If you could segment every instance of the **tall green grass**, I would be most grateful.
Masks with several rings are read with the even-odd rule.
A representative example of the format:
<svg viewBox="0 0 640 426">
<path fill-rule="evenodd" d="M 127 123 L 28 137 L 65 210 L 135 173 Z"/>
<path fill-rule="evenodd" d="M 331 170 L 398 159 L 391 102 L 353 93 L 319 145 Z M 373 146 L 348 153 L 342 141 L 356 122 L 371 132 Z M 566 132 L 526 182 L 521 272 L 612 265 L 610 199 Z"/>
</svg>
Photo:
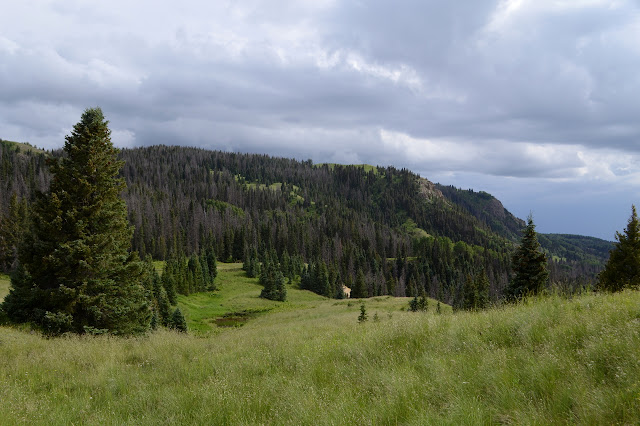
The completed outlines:
<svg viewBox="0 0 640 426">
<path fill-rule="evenodd" d="M 76 337 L 53 339 L 7 327 L 0 328 L 0 424 L 466 424 L 639 424 L 640 416 L 640 293 L 628 291 L 612 295 L 586 295 L 569 300 L 554 296 L 478 313 L 435 314 L 431 305 L 428 314 L 400 311 L 407 299 L 382 298 L 365 301 L 370 320 L 376 311 L 380 321 L 358 324 L 359 302 L 319 300 L 260 316 L 239 328 L 226 329 L 204 337 L 162 331 L 140 338 Z"/>
</svg>

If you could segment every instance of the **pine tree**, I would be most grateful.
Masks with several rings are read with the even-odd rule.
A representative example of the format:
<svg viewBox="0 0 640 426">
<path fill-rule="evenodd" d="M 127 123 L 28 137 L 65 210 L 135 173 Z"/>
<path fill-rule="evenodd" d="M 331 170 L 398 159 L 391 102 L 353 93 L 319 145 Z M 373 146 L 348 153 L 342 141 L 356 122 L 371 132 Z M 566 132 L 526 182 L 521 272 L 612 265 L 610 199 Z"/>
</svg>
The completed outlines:
<svg viewBox="0 0 640 426">
<path fill-rule="evenodd" d="M 417 296 L 414 296 L 409 303 L 409 310 L 412 312 L 417 312 L 419 308 L 419 301 Z"/>
<path fill-rule="evenodd" d="M 163 272 L 161 280 L 164 289 L 165 289 L 169 302 L 172 306 L 177 304 L 177 295 L 176 288 L 175 279 L 171 271 L 166 267 L 170 264 L 168 261 L 165 265 L 165 269 Z"/>
<path fill-rule="evenodd" d="M 514 254 L 512 260 L 512 267 L 515 275 L 507 288 L 507 297 L 512 300 L 525 296 L 539 293 L 544 287 L 548 281 L 549 275 L 547 267 L 547 259 L 537 239 L 537 235 L 531 214 L 530 214 L 520 245 Z"/>
<path fill-rule="evenodd" d="M 215 253 L 213 246 L 210 245 L 205 249 L 204 254 L 208 268 L 208 273 L 211 281 L 210 290 L 215 290 L 215 279 L 217 276 L 217 261 Z"/>
<path fill-rule="evenodd" d="M 486 309 L 489 304 L 489 291 L 490 283 L 485 271 L 481 272 L 483 273 L 477 275 L 475 280 L 476 300 L 476 309 Z"/>
<path fill-rule="evenodd" d="M 353 298 L 363 298 L 367 297 L 365 279 L 363 271 L 359 268 L 356 275 L 356 280 L 352 289 L 351 296 Z"/>
<path fill-rule="evenodd" d="M 640 223 L 638 219 L 635 206 L 633 204 L 631 217 L 623 234 L 616 232 L 616 237 L 617 241 L 613 250 L 611 250 L 609 259 L 599 277 L 597 288 L 601 290 L 615 292 L 620 291 L 626 288 L 634 288 L 636 289 L 640 287 Z"/>
<path fill-rule="evenodd" d="M 176 308 L 171 317 L 169 321 L 169 328 L 182 332 L 187 332 L 188 330 L 186 320 L 180 309 Z"/>
<path fill-rule="evenodd" d="M 366 307 L 364 303 L 360 305 L 360 314 L 358 318 L 358 322 L 361 323 L 366 322 L 368 318 L 368 316 L 366 312 Z"/>
<path fill-rule="evenodd" d="M 142 285 L 145 271 L 143 263 L 130 251 L 133 229 L 128 223 L 126 206 L 120 195 L 125 187 L 124 180 L 118 176 L 123 163 L 116 158 L 117 152 L 111 142 L 108 124 L 99 108 L 85 110 L 80 121 L 66 139 L 63 159 L 51 162 L 52 181 L 48 193 L 39 197 L 32 210 L 32 223 L 20 246 L 19 253 L 20 272 L 12 280 L 10 292 L 3 305 L 10 319 L 17 322 L 30 321 L 52 335 L 67 332 L 90 333 L 134 334 L 147 330 L 151 319 L 149 294 Z"/>
<path fill-rule="evenodd" d="M 25 199 L 18 200 L 17 194 L 13 193 L 9 203 L 8 215 L 0 219 L 0 270 L 5 271 L 11 270 L 15 265 L 17 257 L 17 248 L 20 244 L 21 239 L 28 222 L 28 207 Z"/>
<path fill-rule="evenodd" d="M 467 274 L 467 276 L 463 286 L 463 292 L 462 308 L 466 310 L 472 310 L 476 309 L 477 301 L 477 290 L 474 282 L 471 275 Z"/>
<path fill-rule="evenodd" d="M 418 309 L 425 312 L 428 310 L 428 300 L 425 289 L 421 285 L 421 288 L 419 292 L 420 296 L 418 303 Z"/>
<path fill-rule="evenodd" d="M 260 297 L 271 300 L 282 301 L 286 300 L 287 293 L 285 285 L 285 279 L 277 264 L 272 256 L 266 254 L 259 280 L 259 283 L 264 286 L 263 290 L 261 292 Z"/>
</svg>

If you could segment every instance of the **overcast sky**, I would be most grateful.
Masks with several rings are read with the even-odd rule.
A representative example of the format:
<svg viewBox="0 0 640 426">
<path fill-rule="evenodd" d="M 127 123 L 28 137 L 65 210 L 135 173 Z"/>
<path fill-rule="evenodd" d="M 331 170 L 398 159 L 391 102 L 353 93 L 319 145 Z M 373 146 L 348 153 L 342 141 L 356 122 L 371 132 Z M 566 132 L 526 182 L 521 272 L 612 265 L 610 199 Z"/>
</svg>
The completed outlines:
<svg viewBox="0 0 640 426">
<path fill-rule="evenodd" d="M 121 147 L 173 144 L 292 157 L 320 162 L 361 163 L 406 167 L 435 182 L 490 192 L 521 219 L 532 211 L 540 232 L 574 233 L 611 239 L 626 226 L 632 204 L 640 201 L 640 1 L 559 0 L 461 1 L 412 0 L 168 1 L 161 0 L 57 1 L 4 1 L 0 15 L 0 138 L 28 142 L 47 149 L 62 147 L 65 137 L 86 107 L 101 106 L 111 125 L 114 143 Z"/>
</svg>

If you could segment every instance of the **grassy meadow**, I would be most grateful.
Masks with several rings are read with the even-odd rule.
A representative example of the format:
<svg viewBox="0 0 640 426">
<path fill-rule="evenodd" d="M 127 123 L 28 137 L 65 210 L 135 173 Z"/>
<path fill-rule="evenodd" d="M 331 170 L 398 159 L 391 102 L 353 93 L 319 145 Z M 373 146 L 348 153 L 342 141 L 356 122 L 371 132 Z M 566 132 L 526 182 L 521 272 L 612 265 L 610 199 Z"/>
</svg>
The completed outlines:
<svg viewBox="0 0 640 426">
<path fill-rule="evenodd" d="M 452 313 L 447 305 L 439 315 L 432 303 L 427 313 L 406 312 L 407 298 L 382 297 L 365 300 L 369 321 L 359 325 L 360 301 L 330 300 L 291 287 L 285 304 L 258 299 L 260 289 L 255 280 L 246 279 L 237 264 L 219 264 L 218 292 L 181 297 L 179 303 L 186 313 L 191 333 L 186 335 L 165 330 L 137 338 L 90 337 L 46 338 L 19 328 L 0 327 L 0 424 L 391 424 L 639 424 L 640 418 L 640 292 L 627 291 L 612 295 L 591 294 L 569 299 L 553 296 L 476 313 Z M 240 327 L 219 327 L 216 318 L 248 310 L 254 314 Z M 6 287 L 0 277 L 0 292 Z"/>
</svg>

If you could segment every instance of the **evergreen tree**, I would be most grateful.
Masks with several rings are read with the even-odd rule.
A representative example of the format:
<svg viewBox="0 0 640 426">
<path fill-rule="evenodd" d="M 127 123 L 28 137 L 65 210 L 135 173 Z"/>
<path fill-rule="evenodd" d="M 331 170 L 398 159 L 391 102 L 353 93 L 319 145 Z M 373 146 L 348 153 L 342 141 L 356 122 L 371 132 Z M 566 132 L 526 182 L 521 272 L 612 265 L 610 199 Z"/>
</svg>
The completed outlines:
<svg viewBox="0 0 640 426">
<path fill-rule="evenodd" d="M 15 267 L 17 256 L 17 249 L 20 243 L 23 234 L 28 224 L 28 207 L 25 199 L 19 201 L 17 195 L 13 192 L 9 204 L 8 215 L 0 219 L 0 270 L 4 271 L 8 271 Z"/>
<path fill-rule="evenodd" d="M 272 256 L 266 255 L 259 280 L 259 283 L 264 286 L 263 290 L 261 292 L 260 297 L 272 300 L 281 301 L 285 301 L 286 299 L 287 293 L 285 285 L 285 279 L 277 264 Z"/>
<path fill-rule="evenodd" d="M 190 257 L 188 263 L 189 275 L 191 278 L 190 292 L 199 292 L 205 290 L 205 285 L 203 272 L 199 257 L 194 252 Z"/>
<path fill-rule="evenodd" d="M 215 253 L 213 246 L 209 245 L 204 252 L 204 257 L 206 258 L 206 262 L 208 267 L 208 273 L 211 281 L 210 290 L 215 290 L 215 285 L 214 283 L 217 276 L 217 261 Z"/>
<path fill-rule="evenodd" d="M 468 273 L 463 286 L 463 293 L 462 308 L 466 310 L 472 310 L 476 309 L 477 290 L 475 286 L 475 283 L 472 278 Z"/>
<path fill-rule="evenodd" d="M 182 332 L 187 332 L 188 330 L 186 320 L 180 309 L 176 308 L 171 317 L 169 323 L 169 328 Z"/>
<path fill-rule="evenodd" d="M 634 288 L 636 289 L 640 287 L 640 223 L 638 219 L 635 206 L 633 204 L 631 217 L 623 234 L 616 232 L 616 241 L 614 249 L 610 251 L 610 256 L 608 261 L 600 275 L 597 288 L 601 290 L 615 292 L 620 291 L 626 288 Z"/>
<path fill-rule="evenodd" d="M 428 310 L 428 299 L 424 287 L 421 287 L 419 294 L 420 294 L 420 297 L 418 301 L 418 309 L 425 312 Z"/>
<path fill-rule="evenodd" d="M 489 304 L 489 291 L 490 283 L 485 271 L 481 272 L 483 273 L 477 275 L 475 282 L 476 300 L 475 309 L 486 309 Z"/>
<path fill-rule="evenodd" d="M 415 296 L 410 300 L 409 305 L 409 310 L 412 312 L 417 312 L 419 308 L 419 300 L 417 296 Z"/>
<path fill-rule="evenodd" d="M 163 326 L 167 326 L 169 322 L 170 318 L 170 303 L 165 288 L 161 286 L 159 289 L 158 295 L 156 299 L 157 307 L 157 317 L 159 318 L 160 322 Z"/>
<path fill-rule="evenodd" d="M 358 322 L 361 323 L 366 322 L 368 318 L 368 316 L 366 312 L 366 308 L 364 302 L 360 307 L 360 314 L 358 318 Z"/>
<path fill-rule="evenodd" d="M 167 269 L 168 262 L 165 265 L 165 269 L 162 275 L 161 281 L 167 295 L 168 300 L 171 305 L 177 305 L 177 295 L 176 288 L 175 279 L 171 271 Z"/>
<path fill-rule="evenodd" d="M 123 163 L 116 158 L 117 152 L 111 142 L 108 124 L 99 108 L 85 110 L 80 121 L 66 139 L 63 158 L 50 164 L 53 177 L 48 194 L 39 197 L 33 208 L 31 228 L 22 241 L 19 252 L 20 271 L 12 280 L 10 293 L 5 300 L 4 309 L 12 321 L 31 321 L 48 333 L 57 334 L 66 332 L 128 334 L 143 332 L 149 328 L 151 313 L 149 296 L 143 285 L 145 269 L 143 263 L 130 250 L 133 230 L 128 222 L 125 201 L 119 196 L 125 187 L 124 180 L 118 176 Z"/>
<path fill-rule="evenodd" d="M 517 249 L 512 258 L 512 267 L 515 274 L 507 289 L 507 297 L 512 300 L 525 296 L 539 293 L 547 283 L 549 275 L 547 268 L 547 258 L 542 249 L 537 239 L 537 235 L 531 214 L 530 214 L 520 245 Z"/>
<path fill-rule="evenodd" d="M 365 279 L 363 271 L 360 269 L 358 269 L 355 282 L 351 294 L 351 298 L 363 298 L 367 297 L 367 293 Z"/>
</svg>

